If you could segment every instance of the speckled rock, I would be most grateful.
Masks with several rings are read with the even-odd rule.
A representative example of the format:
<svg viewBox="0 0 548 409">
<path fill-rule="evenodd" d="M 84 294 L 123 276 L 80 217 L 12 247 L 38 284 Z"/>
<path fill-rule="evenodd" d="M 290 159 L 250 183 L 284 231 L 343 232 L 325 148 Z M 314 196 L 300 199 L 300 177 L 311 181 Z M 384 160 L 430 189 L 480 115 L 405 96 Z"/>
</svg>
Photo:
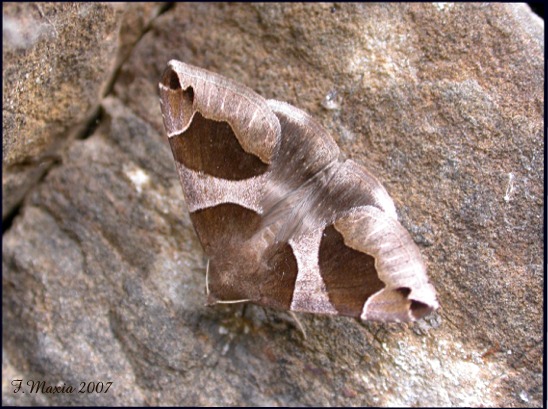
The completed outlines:
<svg viewBox="0 0 548 409">
<path fill-rule="evenodd" d="M 140 36 L 159 6 L 154 4 L 128 5 L 113 3 L 88 4 L 84 3 L 13 3 L 3 3 L 3 200 L 2 204 L 3 218 L 18 205 L 26 193 L 57 160 L 65 142 L 69 139 L 83 133 L 96 112 L 101 99 L 107 91 L 120 61 L 127 56 L 127 50 Z"/>
<path fill-rule="evenodd" d="M 57 164 L 30 194 L 3 239 L 3 404 L 130 405 L 501 406 L 522 407 L 542 405 L 543 275 L 543 144 L 544 24 L 523 5 L 450 3 L 424 4 L 196 4 L 177 4 L 155 20 L 149 32 L 141 38 L 117 76 L 112 95 L 103 100 L 99 126 L 89 138 L 72 142 Z M 210 69 L 248 85 L 264 96 L 287 101 L 313 114 L 331 131 L 344 152 L 376 173 L 395 201 L 400 218 L 422 250 L 442 308 L 436 313 L 412 325 L 381 325 L 334 317 L 299 315 L 308 337 L 304 339 L 289 314 L 250 306 L 205 307 L 204 258 L 191 226 L 163 129 L 157 96 L 157 82 L 171 57 Z M 77 386 L 82 382 L 114 382 L 107 393 L 42 394 L 14 393 L 14 378 Z"/>
</svg>

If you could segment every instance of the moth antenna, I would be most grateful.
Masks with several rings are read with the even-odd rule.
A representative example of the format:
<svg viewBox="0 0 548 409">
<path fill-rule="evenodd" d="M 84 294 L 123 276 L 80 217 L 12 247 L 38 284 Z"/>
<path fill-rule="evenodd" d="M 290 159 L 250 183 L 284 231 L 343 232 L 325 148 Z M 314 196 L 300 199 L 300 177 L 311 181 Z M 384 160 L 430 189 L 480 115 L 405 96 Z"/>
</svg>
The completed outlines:
<svg viewBox="0 0 548 409">
<path fill-rule="evenodd" d="M 244 318 L 247 308 L 248 304 L 243 304 L 242 309 L 241 315 L 240 318 Z"/>
<path fill-rule="evenodd" d="M 305 330 L 302 324 L 295 313 L 293 311 L 289 310 L 289 312 L 292 317 L 296 323 L 298 327 L 302 333 L 305 340 L 307 339 L 306 331 Z"/>
<path fill-rule="evenodd" d="M 234 304 L 241 303 L 250 302 L 253 300 L 249 299 L 242 299 L 238 300 L 215 300 L 215 304 Z"/>
</svg>

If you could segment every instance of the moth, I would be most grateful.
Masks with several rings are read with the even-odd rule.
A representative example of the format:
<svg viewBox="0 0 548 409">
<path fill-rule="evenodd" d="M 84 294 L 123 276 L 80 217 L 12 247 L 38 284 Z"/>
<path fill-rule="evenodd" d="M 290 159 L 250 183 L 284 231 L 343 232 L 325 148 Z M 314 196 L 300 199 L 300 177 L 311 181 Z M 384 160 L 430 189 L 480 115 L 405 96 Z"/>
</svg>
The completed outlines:
<svg viewBox="0 0 548 409">
<path fill-rule="evenodd" d="M 322 126 L 305 112 L 287 103 L 265 99 L 246 86 L 204 69 L 172 60 L 162 76 L 159 89 L 163 120 L 194 228 L 209 260 L 206 275 L 208 303 L 250 302 L 267 307 L 300 312 L 341 315 L 379 321 L 413 321 L 438 308 L 435 290 L 429 282 L 419 249 L 398 220 L 394 203 L 377 178 L 364 167 L 344 157 L 334 140 Z"/>
</svg>

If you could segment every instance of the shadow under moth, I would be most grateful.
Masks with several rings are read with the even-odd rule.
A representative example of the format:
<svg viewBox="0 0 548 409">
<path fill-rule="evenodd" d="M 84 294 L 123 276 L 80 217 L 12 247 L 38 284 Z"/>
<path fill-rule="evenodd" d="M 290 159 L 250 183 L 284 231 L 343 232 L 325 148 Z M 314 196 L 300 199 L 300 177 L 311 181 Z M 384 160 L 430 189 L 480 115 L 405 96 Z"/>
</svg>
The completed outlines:
<svg viewBox="0 0 548 409">
<path fill-rule="evenodd" d="M 413 321 L 438 308 L 435 291 L 428 280 L 420 252 L 409 234 L 398 221 L 393 201 L 379 181 L 366 168 L 344 157 L 332 137 L 308 114 L 287 103 L 263 98 L 248 87 L 210 71 L 172 60 L 163 74 L 159 87 L 163 119 L 193 225 L 209 260 L 206 275 L 208 303 L 249 302 L 268 307 L 299 312 L 335 314 L 379 321 Z"/>
</svg>

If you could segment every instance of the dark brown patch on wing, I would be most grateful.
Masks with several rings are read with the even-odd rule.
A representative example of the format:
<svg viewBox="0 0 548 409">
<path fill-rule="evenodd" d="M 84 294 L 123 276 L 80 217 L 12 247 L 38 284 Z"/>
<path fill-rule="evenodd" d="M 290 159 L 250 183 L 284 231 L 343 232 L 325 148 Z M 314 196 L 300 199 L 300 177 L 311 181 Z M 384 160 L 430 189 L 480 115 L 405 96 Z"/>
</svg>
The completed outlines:
<svg viewBox="0 0 548 409">
<path fill-rule="evenodd" d="M 286 243 L 266 245 L 260 233 L 260 216 L 253 211 L 234 204 L 227 203 L 194 212 L 191 217 L 200 240 L 209 259 L 209 278 L 210 302 L 249 299 L 258 304 L 273 308 L 290 309 L 297 273 L 297 263 L 291 247 Z"/>
<path fill-rule="evenodd" d="M 297 262 L 290 245 L 286 243 L 272 247 L 265 253 L 266 269 L 260 272 L 260 304 L 279 309 L 289 310 L 290 308 L 296 281 L 298 270 Z"/>
<path fill-rule="evenodd" d="M 243 243 L 252 238 L 259 228 L 261 217 L 253 211 L 235 204 L 226 203 L 204 209 L 191 213 L 191 219 L 204 250 L 209 259 L 209 271 L 208 275 L 210 295 L 210 301 L 223 300 L 257 299 L 257 292 L 249 289 L 249 271 L 255 269 L 257 257 L 253 255 L 249 249 L 244 249 Z"/>
<path fill-rule="evenodd" d="M 201 243 L 206 253 L 211 259 L 215 254 L 227 252 L 223 248 L 230 246 L 236 246 L 249 239 L 258 231 L 261 221 L 261 217 L 253 211 L 233 203 L 225 203 L 204 209 L 191 213 L 191 219 Z"/>
<path fill-rule="evenodd" d="M 330 301 L 337 311 L 342 315 L 360 317 L 365 302 L 370 296 L 383 288 L 384 284 L 378 277 L 374 264 L 374 258 L 364 253 L 357 251 L 346 246 L 342 235 L 331 225 L 326 228 L 320 244 L 319 259 L 320 272 L 325 283 Z"/>
<path fill-rule="evenodd" d="M 203 172 L 214 177 L 231 180 L 243 180 L 264 173 L 269 167 L 257 157 L 244 151 L 238 141 L 228 123 L 206 119 L 200 113 L 196 112 L 193 119 L 188 128 L 183 134 L 170 138 L 170 143 L 175 160 L 192 170 Z"/>
</svg>

